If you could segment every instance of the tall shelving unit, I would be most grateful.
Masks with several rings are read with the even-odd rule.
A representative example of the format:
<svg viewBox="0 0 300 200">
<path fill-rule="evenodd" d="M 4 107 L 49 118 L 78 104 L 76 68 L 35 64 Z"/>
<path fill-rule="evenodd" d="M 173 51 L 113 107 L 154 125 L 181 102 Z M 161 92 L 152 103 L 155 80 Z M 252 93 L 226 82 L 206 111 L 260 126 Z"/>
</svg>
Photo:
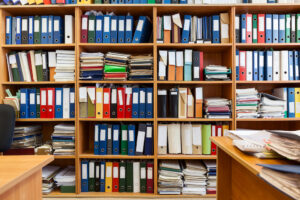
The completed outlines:
<svg viewBox="0 0 300 200">
<path fill-rule="evenodd" d="M 76 173 L 76 192 L 68 194 L 55 191 L 44 197 L 111 197 L 150 198 L 214 198 L 215 195 L 200 196 L 196 195 L 161 195 L 157 194 L 158 164 L 159 160 L 174 159 L 217 159 L 212 155 L 157 155 L 157 127 L 158 123 L 185 122 L 199 123 L 214 122 L 228 122 L 230 129 L 243 128 L 272 128 L 289 129 L 300 128 L 299 119 L 235 119 L 235 92 L 236 88 L 256 87 L 260 90 L 269 91 L 273 88 L 284 86 L 300 86 L 300 81 L 235 81 L 235 55 L 236 49 L 252 50 L 257 49 L 296 49 L 300 48 L 300 43 L 278 44 L 240 44 L 235 42 L 234 20 L 235 14 L 248 13 L 295 13 L 300 10 L 300 4 L 286 4 L 282 5 L 276 4 L 259 5 L 255 4 L 227 5 L 177 5 L 149 4 L 143 5 L 93 4 L 91 5 L 44 5 L 22 6 L 0 6 L 0 27 L 5 27 L 5 16 L 42 15 L 59 15 L 72 14 L 75 19 L 75 44 L 59 44 L 5 45 L 5 29 L 0 29 L 0 63 L 1 67 L 0 80 L 0 101 L 6 96 L 5 89 L 10 89 L 14 94 L 20 87 L 58 87 L 66 85 L 75 88 L 75 94 L 76 114 L 74 119 L 17 119 L 16 124 L 43 124 L 43 135 L 45 139 L 49 139 L 54 125 L 63 122 L 75 124 L 76 130 L 75 148 L 77 152 L 72 156 L 55 156 L 54 164 L 65 166 L 69 164 L 75 165 Z M 84 86 L 95 85 L 96 83 L 107 84 L 133 85 L 138 84 L 153 87 L 154 118 L 150 119 L 105 119 L 79 118 L 79 108 L 78 95 L 79 87 Z M 154 164 L 154 194 L 130 193 L 107 193 L 93 192 L 81 193 L 80 188 L 81 181 L 80 168 L 82 159 L 104 159 L 115 160 L 125 159 L 152 160 Z M 64 49 L 75 50 L 76 67 L 75 71 L 76 77 L 75 82 L 9 82 L 8 77 L 5 53 L 12 51 L 32 50 L 49 50 Z M 150 17 L 153 23 L 153 42 L 140 44 L 102 44 L 80 43 L 81 16 L 88 10 L 107 11 L 114 12 L 118 15 L 125 15 L 129 12 L 136 20 L 138 15 L 145 15 Z M 230 39 L 229 43 L 215 44 L 160 44 L 156 42 L 156 22 L 157 16 L 179 13 L 183 16 L 187 14 L 200 16 L 224 13 L 229 13 L 230 19 L 229 35 Z M 89 52 L 103 52 L 114 51 L 126 53 L 152 53 L 154 58 L 154 81 L 79 81 L 80 52 Z M 190 87 L 203 87 L 204 97 L 224 97 L 232 100 L 232 119 L 207 119 L 203 118 L 187 119 L 157 118 L 157 89 L 162 88 L 170 88 L 175 86 Z M 154 156 L 138 156 L 110 155 L 102 156 L 93 154 L 93 125 L 102 122 L 107 123 L 151 122 L 154 126 Z M 167 50 L 171 49 L 192 49 L 204 52 L 204 65 L 211 64 L 220 64 L 225 65 L 232 69 L 231 81 L 157 81 L 157 70 L 158 50 Z"/>
</svg>

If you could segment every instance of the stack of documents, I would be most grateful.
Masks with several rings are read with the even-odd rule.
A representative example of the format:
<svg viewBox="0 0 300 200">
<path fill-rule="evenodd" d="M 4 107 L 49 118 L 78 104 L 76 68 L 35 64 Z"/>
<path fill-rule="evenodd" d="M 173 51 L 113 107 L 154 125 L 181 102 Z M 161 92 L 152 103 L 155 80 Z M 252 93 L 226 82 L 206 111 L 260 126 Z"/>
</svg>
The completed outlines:
<svg viewBox="0 0 300 200">
<path fill-rule="evenodd" d="M 42 191 L 44 195 L 47 194 L 51 193 L 52 191 L 55 187 L 54 179 L 53 179 L 59 171 L 60 168 L 58 166 L 54 166 L 48 165 L 49 166 L 45 166 L 42 170 Z"/>
<path fill-rule="evenodd" d="M 75 151 L 75 126 L 70 124 L 59 124 L 54 127 L 54 131 L 52 134 L 52 143 L 54 151 L 53 155 L 74 155 Z"/>
<path fill-rule="evenodd" d="M 41 130 L 42 132 L 42 127 L 39 125 L 33 125 L 31 126 L 19 126 L 15 127 L 14 132 L 13 141 L 11 147 L 12 149 L 27 148 L 33 148 L 37 146 L 41 145 L 42 141 L 42 135 Z"/>
<path fill-rule="evenodd" d="M 128 61 L 131 55 L 129 54 L 118 53 L 112 52 L 108 52 L 105 57 L 104 76 L 104 80 L 126 80 L 127 78 L 127 73 Z"/>
<path fill-rule="evenodd" d="M 93 53 L 83 52 L 80 55 L 80 79 L 83 80 L 102 80 L 103 78 L 104 57 L 104 54 L 100 52 Z"/>
<path fill-rule="evenodd" d="M 204 101 L 205 113 L 206 113 L 205 117 L 208 118 L 230 118 L 231 116 L 231 110 L 230 105 L 231 107 L 231 101 L 227 99 L 223 98 L 206 98 Z"/>
<path fill-rule="evenodd" d="M 261 118 L 284 118 L 285 114 L 285 112 L 286 100 L 281 99 L 275 96 L 263 93 L 262 92 L 260 102 L 261 104 L 259 109 L 259 113 Z"/>
<path fill-rule="evenodd" d="M 205 79 L 208 80 L 214 81 L 219 80 L 230 80 L 231 69 L 227 68 L 226 66 L 214 65 L 209 65 L 204 68 Z"/>
<path fill-rule="evenodd" d="M 130 57 L 129 66 L 129 79 L 132 80 L 153 80 L 153 56 L 149 55 L 139 55 L 137 56 L 132 56 Z"/>
<path fill-rule="evenodd" d="M 258 106 L 260 99 L 258 95 L 258 91 L 254 88 L 249 88 L 245 89 L 236 89 L 236 106 L 237 118 L 258 118 Z"/>
<path fill-rule="evenodd" d="M 158 182 L 158 190 L 159 194 L 181 194 L 181 190 L 183 186 L 183 182 L 182 177 L 183 175 L 182 170 L 180 164 L 178 160 L 167 160 L 169 161 L 164 161 L 160 162 L 159 167 L 159 172 L 158 170 L 159 175 Z"/>
<path fill-rule="evenodd" d="M 75 193 L 75 167 L 73 166 L 69 166 L 60 171 L 59 172 L 54 178 L 54 182 L 55 181 L 57 186 L 60 187 L 60 191 L 63 193 Z"/>
<path fill-rule="evenodd" d="M 216 171 L 216 161 L 214 160 L 203 160 L 205 167 L 206 165 L 207 173 L 207 182 L 206 193 L 209 194 L 216 194 L 216 178 L 217 180 Z"/>
<path fill-rule="evenodd" d="M 185 168 L 183 169 L 184 181 L 184 186 L 182 190 L 182 194 L 193 194 L 206 195 L 206 184 L 207 178 L 206 174 L 207 172 L 206 168 L 200 160 L 194 160 L 192 161 L 186 161 L 185 164 Z"/>
<path fill-rule="evenodd" d="M 57 57 L 55 73 L 54 77 L 55 81 L 74 81 L 75 79 L 75 51 L 71 50 L 56 50 L 56 57 Z"/>
</svg>

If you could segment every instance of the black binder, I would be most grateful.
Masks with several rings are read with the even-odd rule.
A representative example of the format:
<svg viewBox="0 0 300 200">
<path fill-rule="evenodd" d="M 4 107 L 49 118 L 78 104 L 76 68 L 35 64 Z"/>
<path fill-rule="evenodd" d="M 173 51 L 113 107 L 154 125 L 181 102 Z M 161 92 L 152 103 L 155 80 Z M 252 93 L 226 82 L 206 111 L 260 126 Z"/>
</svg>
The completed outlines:
<svg viewBox="0 0 300 200">
<path fill-rule="evenodd" d="M 42 52 L 43 66 L 43 81 L 49 81 L 49 74 L 48 61 L 47 52 Z"/>
<path fill-rule="evenodd" d="M 192 74 L 193 74 L 192 80 L 199 81 L 200 79 L 200 52 L 198 51 L 193 51 L 192 58 L 193 66 L 193 70 Z"/>
<path fill-rule="evenodd" d="M 22 19 L 21 25 L 22 23 L 21 28 L 22 26 L 21 31 L 21 36 L 22 34 L 21 43 L 24 44 L 28 44 L 28 16 L 22 16 L 21 21 Z"/>
<path fill-rule="evenodd" d="M 108 124 L 107 135 L 107 155 L 112 155 L 112 139 L 113 135 L 112 124 Z"/>
<path fill-rule="evenodd" d="M 96 192 L 100 192 L 100 173 L 101 175 L 100 170 L 100 164 L 99 162 L 95 162 L 95 190 Z"/>
<path fill-rule="evenodd" d="M 111 118 L 117 118 L 117 88 L 112 88 L 111 91 L 111 102 L 110 109 L 111 113 L 110 114 Z"/>
<path fill-rule="evenodd" d="M 167 90 L 165 89 L 159 89 L 158 92 L 158 98 L 157 96 L 158 100 L 157 105 L 158 117 L 161 118 L 166 118 L 167 116 L 167 112 L 166 108 L 167 104 Z"/>
<path fill-rule="evenodd" d="M 168 117 L 173 118 L 178 118 L 178 88 L 172 88 L 171 90 L 170 88 L 169 95 L 169 99 L 168 108 L 169 106 L 168 113 Z"/>
<path fill-rule="evenodd" d="M 236 15 L 236 16 L 239 20 L 239 23 L 235 25 L 235 35 L 236 43 L 240 43 L 240 30 L 241 26 L 240 28 L 241 24 L 240 22 L 241 18 L 240 20 L 240 15 Z"/>
</svg>

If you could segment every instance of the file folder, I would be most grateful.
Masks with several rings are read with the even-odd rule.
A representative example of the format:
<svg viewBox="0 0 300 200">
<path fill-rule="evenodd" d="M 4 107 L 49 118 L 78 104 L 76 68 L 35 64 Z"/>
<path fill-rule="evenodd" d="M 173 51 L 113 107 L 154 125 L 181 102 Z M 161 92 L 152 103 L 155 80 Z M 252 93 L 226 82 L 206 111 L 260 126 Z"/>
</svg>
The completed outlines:
<svg viewBox="0 0 300 200">
<path fill-rule="evenodd" d="M 96 161 L 95 164 L 95 190 L 96 192 L 100 192 L 100 162 Z"/>
<path fill-rule="evenodd" d="M 132 88 L 128 87 L 129 88 L 125 88 L 125 97 L 126 101 L 125 110 L 125 117 L 128 118 L 132 118 Z"/>
<path fill-rule="evenodd" d="M 144 161 L 140 162 L 140 192 L 142 193 L 146 193 L 146 162 L 142 162 Z"/>
<path fill-rule="evenodd" d="M 36 89 L 36 109 L 37 113 L 36 111 L 37 115 L 36 113 L 36 118 L 41 118 L 40 115 L 40 109 L 41 111 L 40 106 L 40 100 L 41 98 L 40 93 L 40 89 Z"/>
<path fill-rule="evenodd" d="M 202 154 L 206 155 L 210 155 L 211 153 L 211 142 L 209 138 L 211 137 L 212 133 L 212 125 L 208 124 L 203 124 L 202 127 Z"/>
<path fill-rule="evenodd" d="M 252 26 L 253 28 L 252 23 L 252 14 L 246 14 L 246 43 L 252 43 Z"/>
<path fill-rule="evenodd" d="M 68 119 L 66 118 L 70 118 L 70 88 L 63 88 L 63 118 Z"/>
<path fill-rule="evenodd" d="M 119 162 L 113 162 L 113 171 L 112 186 L 112 192 L 119 192 Z"/>
<path fill-rule="evenodd" d="M 212 34 L 213 38 L 212 39 L 212 43 L 220 43 L 220 16 L 218 15 L 213 15 L 212 18 L 213 27 Z"/>
<path fill-rule="evenodd" d="M 284 50 L 280 51 L 280 70 L 281 68 L 280 73 L 281 71 L 280 78 L 281 80 L 288 81 L 289 79 L 289 54 L 288 56 L 289 52 L 287 50 Z"/>
<path fill-rule="evenodd" d="M 125 88 L 123 88 L 119 87 L 118 89 L 117 87 L 117 118 L 125 118 Z"/>
<path fill-rule="evenodd" d="M 107 155 L 107 134 L 108 126 L 107 124 L 103 124 L 99 127 L 100 129 L 99 137 L 100 137 L 99 142 L 99 146 L 100 152 L 99 150 L 99 155 Z"/>
<path fill-rule="evenodd" d="M 291 43 L 295 43 L 296 41 L 296 16 L 295 14 L 291 14 Z"/>
<path fill-rule="evenodd" d="M 88 39 L 88 17 L 87 15 L 83 15 L 81 21 L 81 41 L 79 42 L 83 43 L 87 43 Z"/>
<path fill-rule="evenodd" d="M 114 124 L 113 127 L 113 140 L 112 145 L 113 151 L 113 155 L 119 155 L 120 153 L 119 148 L 120 144 L 119 140 L 120 136 L 120 125 L 116 124 Z"/>
<path fill-rule="evenodd" d="M 194 118 L 194 97 L 191 91 L 191 88 L 186 89 L 188 90 L 187 97 L 187 117 L 190 118 Z"/>
<path fill-rule="evenodd" d="M 279 43 L 285 43 L 285 16 L 284 14 L 280 14 L 279 17 Z"/>
<path fill-rule="evenodd" d="M 89 191 L 88 184 L 88 169 L 89 161 L 85 160 L 82 160 L 81 163 L 81 192 L 87 192 Z"/>
<path fill-rule="evenodd" d="M 87 118 L 88 116 L 88 102 L 87 91 L 87 87 L 80 87 L 79 90 L 79 114 L 80 118 Z"/>
<path fill-rule="evenodd" d="M 184 63 L 184 81 L 192 81 L 192 54 L 193 50 L 189 49 L 185 49 L 184 54 L 185 58 Z"/>
<path fill-rule="evenodd" d="M 138 128 L 138 132 L 136 146 L 136 155 L 143 155 L 144 151 L 145 140 L 146 134 L 147 129 L 146 124 L 142 123 L 140 124 L 139 124 Z"/>
<path fill-rule="evenodd" d="M 107 129 L 107 155 L 112 155 L 112 124 L 108 124 Z"/>
<path fill-rule="evenodd" d="M 119 180 L 119 192 L 126 192 L 126 162 L 122 161 L 120 161 L 119 165 L 120 169 L 119 172 L 120 170 L 119 177 L 120 177 Z"/>
<path fill-rule="evenodd" d="M 251 51 L 246 51 L 246 80 L 248 81 L 252 81 L 253 79 L 253 70 L 252 72 L 253 66 L 253 52 Z"/>
<path fill-rule="evenodd" d="M 139 118 L 139 98 L 140 100 L 139 93 L 140 93 L 139 90 L 141 89 L 137 88 L 132 88 L 132 95 L 133 93 L 132 98 L 132 118 Z"/>
<path fill-rule="evenodd" d="M 203 102 L 203 89 L 202 87 L 198 87 L 196 88 L 195 89 L 195 117 L 198 118 L 202 118 L 202 114 Z"/>
<path fill-rule="evenodd" d="M 178 118 L 187 118 L 187 102 L 188 104 L 187 99 L 188 101 L 187 96 L 187 88 L 179 88 L 179 94 L 178 111 Z"/>
<path fill-rule="evenodd" d="M 146 118 L 153 118 L 153 88 L 146 88 L 146 97 L 147 101 L 146 106 Z"/>
<path fill-rule="evenodd" d="M 193 124 L 192 127 L 192 154 L 196 154 L 198 155 L 202 154 L 202 141 L 201 124 Z"/>
<path fill-rule="evenodd" d="M 21 16 L 17 16 L 16 19 L 17 24 L 16 27 L 17 25 L 16 32 L 16 44 L 20 44 L 22 43 L 21 40 L 22 37 L 21 32 L 22 28 L 21 23 Z"/>
<path fill-rule="evenodd" d="M 246 51 L 239 51 L 239 80 L 244 81 L 246 80 Z"/>
<path fill-rule="evenodd" d="M 287 88 L 288 95 L 287 97 L 288 103 L 287 101 L 288 113 L 288 118 L 295 118 L 295 88 Z"/>
<path fill-rule="evenodd" d="M 55 118 L 63 118 L 63 103 L 62 105 L 63 99 L 63 88 L 55 88 Z"/>
<path fill-rule="evenodd" d="M 47 118 L 48 114 L 46 113 L 48 113 L 47 108 L 47 88 L 41 88 L 40 91 L 40 99 L 41 97 L 40 102 L 40 118 Z M 20 111 L 20 118 L 22 115 L 21 116 L 22 112 L 23 111 Z M 22 95 L 21 93 L 21 97 L 22 99 Z M 22 91 L 21 92 L 22 94 Z M 22 101 L 21 102 L 22 104 Z"/>
<path fill-rule="evenodd" d="M 41 16 L 41 44 L 48 44 L 48 16 Z"/>
<path fill-rule="evenodd" d="M 99 143 L 100 137 L 99 138 L 101 127 L 101 125 L 100 124 L 96 124 L 95 126 L 94 135 L 94 154 L 96 155 L 100 155 L 100 141 Z"/>
<path fill-rule="evenodd" d="M 240 43 L 241 34 L 240 21 L 241 16 L 238 14 L 236 14 L 235 17 L 235 39 L 236 43 Z"/>
<path fill-rule="evenodd" d="M 111 100 L 110 105 L 111 103 L 110 108 L 110 117 L 113 118 L 117 118 L 117 88 L 111 88 Z"/>
<path fill-rule="evenodd" d="M 54 23 L 53 21 L 54 27 L 53 29 L 54 33 L 54 44 L 58 44 L 63 43 L 63 29 L 60 27 L 63 27 L 63 22 L 61 17 L 59 16 L 54 16 Z"/>
<path fill-rule="evenodd" d="M 191 79 L 196 80 L 200 80 L 201 73 L 200 68 L 200 55 L 199 51 L 193 51 L 192 57 L 193 67 L 193 78 Z M 203 69 L 202 68 L 202 73 L 203 73 Z M 202 74 L 202 79 L 203 77 L 203 76 Z"/>
<path fill-rule="evenodd" d="M 132 43 L 144 43 L 148 42 L 150 35 L 151 37 L 152 30 L 152 26 L 148 17 L 144 16 L 140 16 L 138 22 L 133 38 Z"/>
<path fill-rule="evenodd" d="M 265 54 L 265 63 L 266 61 L 265 68 L 265 80 L 272 81 L 273 79 L 273 65 L 272 61 L 273 61 L 272 55 L 273 57 L 273 52 L 271 51 L 266 51 Z"/>
<path fill-rule="evenodd" d="M 295 88 L 295 117 L 298 118 L 300 117 L 300 88 Z"/>
<path fill-rule="evenodd" d="M 133 16 L 128 15 L 127 17 L 126 15 L 126 22 L 125 37 L 125 43 L 131 43 L 132 41 L 133 29 L 133 25 L 134 21 L 133 20 Z"/>
<path fill-rule="evenodd" d="M 89 176 L 88 182 L 89 192 L 91 192 L 95 191 L 95 162 L 94 160 L 90 160 L 89 163 L 89 174 L 88 178 Z"/>
<path fill-rule="evenodd" d="M 284 87 L 280 88 L 277 88 L 273 89 L 273 95 L 276 97 L 285 101 L 284 110 L 284 118 L 287 118 L 288 116 L 288 104 L 287 106 L 288 98 L 288 92 L 287 88 L 283 88 Z"/>
<path fill-rule="evenodd" d="M 96 88 L 94 87 L 87 87 L 87 92 L 88 108 L 88 118 L 95 118 L 96 114 L 95 110 L 96 104 Z"/>
<path fill-rule="evenodd" d="M 168 125 L 164 124 L 158 124 L 158 151 L 157 149 L 159 155 L 163 154 L 167 154 L 167 135 Z"/>
<path fill-rule="evenodd" d="M 133 173 L 134 175 L 133 166 L 133 162 L 131 161 L 127 161 L 126 166 L 126 192 L 133 192 Z"/>
<path fill-rule="evenodd" d="M 123 124 L 121 126 L 121 146 L 120 144 L 121 151 L 121 155 L 128 155 L 128 133 L 127 129 L 128 131 L 128 126 Z"/>
<path fill-rule="evenodd" d="M 178 109 L 175 108 L 178 108 L 178 88 L 171 88 L 169 91 L 168 104 L 168 117 L 173 118 L 178 118 Z M 160 108 L 166 110 L 165 106 L 166 107 L 167 106 L 165 103 L 164 105 L 164 101 L 160 101 L 161 104 L 164 108 Z"/>
<path fill-rule="evenodd" d="M 299 73 L 299 53 L 298 51 L 294 51 L 294 80 L 300 80 Z"/>
<path fill-rule="evenodd" d="M 266 21 L 266 29 L 265 31 L 266 35 L 265 42 L 267 43 L 271 43 L 273 42 L 272 33 L 273 28 L 272 25 L 272 14 L 267 14 L 265 15 Z"/>
<path fill-rule="evenodd" d="M 293 64 L 294 58 L 293 51 L 288 51 L 288 64 L 289 62 L 288 69 L 289 74 L 288 76 L 288 80 L 294 80 L 294 62 Z"/>
<path fill-rule="evenodd" d="M 6 16 L 6 44 L 12 44 L 12 17 L 10 16 Z"/>
<path fill-rule="evenodd" d="M 158 75 L 158 80 L 167 80 L 167 74 L 166 70 L 168 62 L 168 51 L 166 50 L 159 50 L 159 58 Z M 183 68 L 183 65 L 182 66 Z M 182 75 L 183 77 L 183 74 Z"/>
<path fill-rule="evenodd" d="M 106 166 L 105 181 L 105 192 L 112 192 L 112 162 L 106 162 Z"/>
<path fill-rule="evenodd" d="M 153 155 L 153 125 L 151 124 L 146 124 L 146 134 L 144 151 L 144 155 Z"/>
<path fill-rule="evenodd" d="M 47 118 L 54 118 L 55 114 L 54 116 L 55 112 L 55 88 L 47 88 Z"/>
<path fill-rule="evenodd" d="M 118 17 L 116 16 L 111 16 L 111 27 L 110 32 L 111 30 L 110 37 L 111 35 L 110 42 L 113 43 L 118 43 Z"/>
<path fill-rule="evenodd" d="M 22 19 L 21 24 L 22 24 L 21 28 L 22 26 L 21 35 L 22 35 L 21 42 L 23 44 L 28 44 L 28 17 L 26 16 L 22 16 L 21 19 Z"/>
<path fill-rule="evenodd" d="M 95 43 L 95 26 L 96 16 L 93 14 L 92 14 L 88 16 L 88 43 Z"/>
<path fill-rule="evenodd" d="M 285 43 L 290 43 L 291 41 L 291 16 L 290 14 L 286 14 L 285 27 Z"/>
<path fill-rule="evenodd" d="M 174 50 L 169 50 L 168 53 L 168 80 L 171 81 L 175 81 L 175 73 L 176 69 L 175 71 L 176 59 L 176 51 Z"/>
<path fill-rule="evenodd" d="M 258 34 L 257 25 L 258 21 L 257 18 L 257 14 L 253 14 L 252 17 L 252 22 L 253 26 L 252 33 L 252 43 L 257 43 L 257 39 L 258 35 L 257 32 Z"/>
<path fill-rule="evenodd" d="M 258 14 L 258 43 L 264 43 L 266 42 L 265 37 L 265 14 Z"/>
<path fill-rule="evenodd" d="M 49 44 L 53 44 L 54 42 L 54 37 L 53 26 L 54 16 L 50 15 L 48 18 L 48 42 Z"/>
<path fill-rule="evenodd" d="M 236 79 L 237 81 L 240 80 L 239 75 L 239 64 L 240 60 L 239 55 L 239 50 L 236 50 L 236 57 L 235 55 L 236 61 L 235 60 L 236 68 Z"/>
<path fill-rule="evenodd" d="M 280 81 L 280 51 L 273 51 L 273 80 L 276 81 Z"/>
<path fill-rule="evenodd" d="M 296 40 L 297 38 L 296 42 L 299 43 L 300 41 L 300 27 L 298 23 L 300 22 L 300 14 L 297 14 L 296 16 L 297 20 L 296 31 Z"/>
<path fill-rule="evenodd" d="M 29 91 L 28 90 L 29 94 L 29 108 L 30 114 L 29 118 L 37 118 L 36 101 L 36 89 L 34 88 L 30 89 L 28 89 Z"/>
<path fill-rule="evenodd" d="M 146 108 L 146 88 L 140 88 L 139 91 L 139 118 L 146 118 L 145 112 Z"/>
<path fill-rule="evenodd" d="M 154 191 L 153 182 L 154 184 L 153 179 L 153 174 L 154 168 L 153 163 L 149 163 L 149 162 L 145 165 L 147 165 L 147 181 L 146 185 L 147 187 L 146 192 L 149 193 L 153 193 Z"/>
<path fill-rule="evenodd" d="M 257 81 L 259 80 L 258 77 L 259 76 L 258 71 L 258 51 L 253 51 L 253 81 Z"/>
<path fill-rule="evenodd" d="M 65 44 L 73 44 L 74 42 L 74 19 L 72 15 L 65 15 L 64 32 L 64 37 L 65 35 L 64 40 Z"/>
<path fill-rule="evenodd" d="M 103 88 L 103 118 L 110 118 L 110 98 L 111 88 Z"/>
<path fill-rule="evenodd" d="M 100 192 L 105 192 L 105 176 L 106 164 L 103 160 L 101 163 L 100 161 L 100 171 L 101 169 L 100 176 Z"/>
<path fill-rule="evenodd" d="M 125 16 L 118 16 L 118 43 L 125 43 Z"/>
<path fill-rule="evenodd" d="M 158 102 L 161 102 L 157 105 L 158 109 L 157 107 L 157 113 L 158 111 L 157 116 L 160 118 L 166 118 L 167 116 L 167 111 L 166 107 L 167 103 L 167 90 L 165 89 L 158 89 L 157 92 L 157 96 L 158 94 L 157 98 Z"/>
<path fill-rule="evenodd" d="M 246 14 L 241 14 L 241 43 L 246 43 Z"/>
<path fill-rule="evenodd" d="M 259 51 L 258 54 L 259 58 L 258 65 L 259 81 L 263 81 L 265 76 L 264 74 L 265 74 L 264 70 L 265 66 L 264 57 L 264 53 L 263 51 Z"/>
<path fill-rule="evenodd" d="M 191 22 L 191 15 L 185 15 L 184 17 L 184 21 L 183 25 L 185 26 L 183 26 L 182 35 L 181 43 L 188 43 L 189 41 L 190 34 Z"/>
<path fill-rule="evenodd" d="M 95 38 L 95 42 L 98 43 L 103 43 L 103 20 L 104 22 L 103 18 L 104 19 L 103 15 L 97 15 L 96 18 L 96 25 Z"/>
<path fill-rule="evenodd" d="M 128 124 L 128 155 L 135 155 L 135 137 L 136 139 L 135 132 L 135 125 L 130 124 L 129 126 Z M 139 136 L 139 132 L 138 135 L 137 142 L 138 142 Z M 138 145 L 138 143 L 136 144 Z"/>
<path fill-rule="evenodd" d="M 41 27 L 40 29 L 41 25 L 41 17 L 39 16 L 35 16 L 34 19 L 34 44 L 41 44 L 41 33 L 40 31 Z"/>
<path fill-rule="evenodd" d="M 110 34 L 111 22 L 111 16 L 109 15 L 104 15 L 104 24 L 103 39 L 103 43 L 110 43 L 111 41 L 110 42 L 111 38 Z"/>
<path fill-rule="evenodd" d="M 277 14 L 273 14 L 272 19 L 273 17 L 273 26 L 272 24 L 273 30 L 273 36 L 272 34 L 273 38 L 273 43 L 278 43 L 279 41 L 279 15 Z"/>
<path fill-rule="evenodd" d="M 96 118 L 103 118 L 103 88 L 96 88 Z"/>
<path fill-rule="evenodd" d="M 176 51 L 176 76 L 175 74 L 176 81 L 183 81 L 183 57 L 184 59 L 183 55 L 183 51 Z M 201 77 L 201 74 L 200 75 Z"/>
</svg>

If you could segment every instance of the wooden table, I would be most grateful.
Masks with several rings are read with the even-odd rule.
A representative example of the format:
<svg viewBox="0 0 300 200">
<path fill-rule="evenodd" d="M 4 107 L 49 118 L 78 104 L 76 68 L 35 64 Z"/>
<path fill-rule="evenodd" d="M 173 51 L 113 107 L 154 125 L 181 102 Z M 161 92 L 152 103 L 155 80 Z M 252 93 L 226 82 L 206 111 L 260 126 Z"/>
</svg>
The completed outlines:
<svg viewBox="0 0 300 200">
<path fill-rule="evenodd" d="M 0 200 L 42 200 L 42 168 L 55 159 L 53 156 L 0 156 Z"/>
<path fill-rule="evenodd" d="M 290 198 L 261 179 L 258 175 L 262 167 L 255 165 L 258 164 L 287 164 L 287 161 L 275 159 L 259 159 L 253 156 L 246 155 L 238 149 L 232 145 L 232 140 L 227 137 L 211 137 L 212 141 L 217 145 L 217 197 L 218 200 L 290 200 Z"/>
</svg>

